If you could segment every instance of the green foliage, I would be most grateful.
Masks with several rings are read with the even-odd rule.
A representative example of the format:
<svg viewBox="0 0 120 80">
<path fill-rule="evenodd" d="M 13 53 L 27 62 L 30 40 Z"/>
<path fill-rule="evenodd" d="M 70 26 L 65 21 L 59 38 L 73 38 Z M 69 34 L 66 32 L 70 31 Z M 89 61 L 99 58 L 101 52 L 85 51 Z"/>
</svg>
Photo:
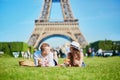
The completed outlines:
<svg viewBox="0 0 120 80">
<path fill-rule="evenodd" d="M 83 53 L 86 54 L 88 50 L 91 46 L 92 45 L 87 45 L 86 48 L 83 48 Z"/>
<path fill-rule="evenodd" d="M 21 60 L 26 60 L 22 58 L 3 57 L 0 57 L 0 80 L 120 80 L 120 57 L 111 57 L 105 58 L 101 57 L 87 58 L 84 59 L 87 66 L 85 68 L 75 67 L 29 67 L 19 66 L 18 62 Z M 63 63 L 63 59 L 59 59 L 59 62 L 62 63 Z"/>
<path fill-rule="evenodd" d="M 10 53 L 12 51 L 10 49 L 7 42 L 0 42 L 0 51 L 4 51 L 4 53 Z M 12 54 L 10 54 L 10 55 L 11 55 Z"/>
<path fill-rule="evenodd" d="M 29 46 L 27 46 L 29 45 L 23 42 L 22 45 L 23 45 L 22 50 L 23 51 L 25 51 L 26 52 Z"/>
<path fill-rule="evenodd" d="M 113 41 L 109 40 L 104 40 L 102 41 L 98 41 L 91 43 L 89 43 L 91 44 L 87 46 L 86 49 L 88 49 L 88 47 L 94 48 L 95 52 L 96 51 L 101 48 L 103 50 L 113 50 Z"/>
<path fill-rule="evenodd" d="M 120 53 L 120 41 L 114 41 L 113 44 L 113 50 L 118 50 Z"/>
<path fill-rule="evenodd" d="M 7 46 L 10 46 L 12 52 L 16 52 L 14 51 L 18 52 L 22 51 L 23 44 L 22 46 L 22 43 L 24 42 L 11 42 L 7 44 L 9 45 Z"/>
<path fill-rule="evenodd" d="M 29 45 L 30 51 L 30 53 L 34 53 L 34 47 L 30 46 Z"/>
<path fill-rule="evenodd" d="M 4 51 L 4 53 L 12 56 L 12 52 L 19 52 L 23 51 L 26 52 L 28 48 L 29 47 L 27 43 L 21 42 L 0 42 L 0 51 Z M 30 50 L 31 50 L 32 53 L 33 51 L 33 47 L 32 46 Z"/>
<path fill-rule="evenodd" d="M 83 48 L 83 53 L 86 54 L 87 52 L 86 48 Z"/>
<path fill-rule="evenodd" d="M 97 41 L 95 42 L 90 44 L 93 49 L 94 47 L 94 49 L 96 52 L 99 48 L 98 43 L 99 45 L 99 41 Z"/>
<path fill-rule="evenodd" d="M 98 48 L 100 48 L 104 50 L 112 50 L 113 42 L 109 40 L 104 40 L 106 41 L 99 41 L 99 42 L 98 46 L 99 44 Z"/>
</svg>

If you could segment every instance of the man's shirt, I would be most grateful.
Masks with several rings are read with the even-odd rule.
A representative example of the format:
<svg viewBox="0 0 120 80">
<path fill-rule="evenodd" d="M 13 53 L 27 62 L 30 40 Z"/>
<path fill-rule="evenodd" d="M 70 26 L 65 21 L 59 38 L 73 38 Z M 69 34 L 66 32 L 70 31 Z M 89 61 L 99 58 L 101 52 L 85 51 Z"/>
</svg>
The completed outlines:
<svg viewBox="0 0 120 80">
<path fill-rule="evenodd" d="M 38 66 L 38 59 L 40 59 L 41 66 L 47 66 L 45 65 L 49 64 L 49 66 L 55 66 L 53 59 L 53 53 L 50 52 L 49 54 L 44 57 L 42 55 L 40 49 L 38 52 L 37 50 L 34 54 L 34 60 L 35 66 Z"/>
</svg>

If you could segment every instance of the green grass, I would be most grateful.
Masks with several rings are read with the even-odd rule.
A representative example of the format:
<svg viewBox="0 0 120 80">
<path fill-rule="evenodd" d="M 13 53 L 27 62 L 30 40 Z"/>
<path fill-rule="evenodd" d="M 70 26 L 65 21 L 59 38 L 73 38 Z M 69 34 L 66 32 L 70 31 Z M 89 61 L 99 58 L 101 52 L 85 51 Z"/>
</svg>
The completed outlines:
<svg viewBox="0 0 120 80">
<path fill-rule="evenodd" d="M 101 57 L 87 58 L 84 59 L 87 66 L 85 68 L 75 67 L 29 67 L 19 66 L 18 61 L 23 60 L 24 60 L 23 58 L 19 58 L 7 57 L 2 56 L 1 58 L 0 56 L 0 80 L 120 80 L 120 57 L 109 57 L 105 58 Z M 63 59 L 59 59 L 59 62 L 62 63 Z"/>
</svg>

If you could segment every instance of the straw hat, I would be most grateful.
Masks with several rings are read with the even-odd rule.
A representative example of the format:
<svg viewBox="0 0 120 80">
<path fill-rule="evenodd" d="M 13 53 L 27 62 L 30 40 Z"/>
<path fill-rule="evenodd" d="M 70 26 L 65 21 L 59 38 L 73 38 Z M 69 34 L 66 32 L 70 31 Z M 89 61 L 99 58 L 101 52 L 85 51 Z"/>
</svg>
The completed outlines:
<svg viewBox="0 0 120 80">
<path fill-rule="evenodd" d="M 76 49 L 80 50 L 80 44 L 77 42 L 74 41 L 69 45 L 75 48 Z"/>
</svg>

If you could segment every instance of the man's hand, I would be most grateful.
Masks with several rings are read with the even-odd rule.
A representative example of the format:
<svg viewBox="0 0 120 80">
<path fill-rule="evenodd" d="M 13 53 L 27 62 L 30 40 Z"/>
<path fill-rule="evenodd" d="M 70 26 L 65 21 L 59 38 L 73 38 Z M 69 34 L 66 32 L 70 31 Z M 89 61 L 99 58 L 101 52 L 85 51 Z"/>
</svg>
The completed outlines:
<svg viewBox="0 0 120 80">
<path fill-rule="evenodd" d="M 41 62 L 41 60 L 42 59 L 38 58 L 38 62 Z"/>
<path fill-rule="evenodd" d="M 41 60 L 42 59 L 38 58 L 38 66 L 42 66 Z"/>
</svg>

